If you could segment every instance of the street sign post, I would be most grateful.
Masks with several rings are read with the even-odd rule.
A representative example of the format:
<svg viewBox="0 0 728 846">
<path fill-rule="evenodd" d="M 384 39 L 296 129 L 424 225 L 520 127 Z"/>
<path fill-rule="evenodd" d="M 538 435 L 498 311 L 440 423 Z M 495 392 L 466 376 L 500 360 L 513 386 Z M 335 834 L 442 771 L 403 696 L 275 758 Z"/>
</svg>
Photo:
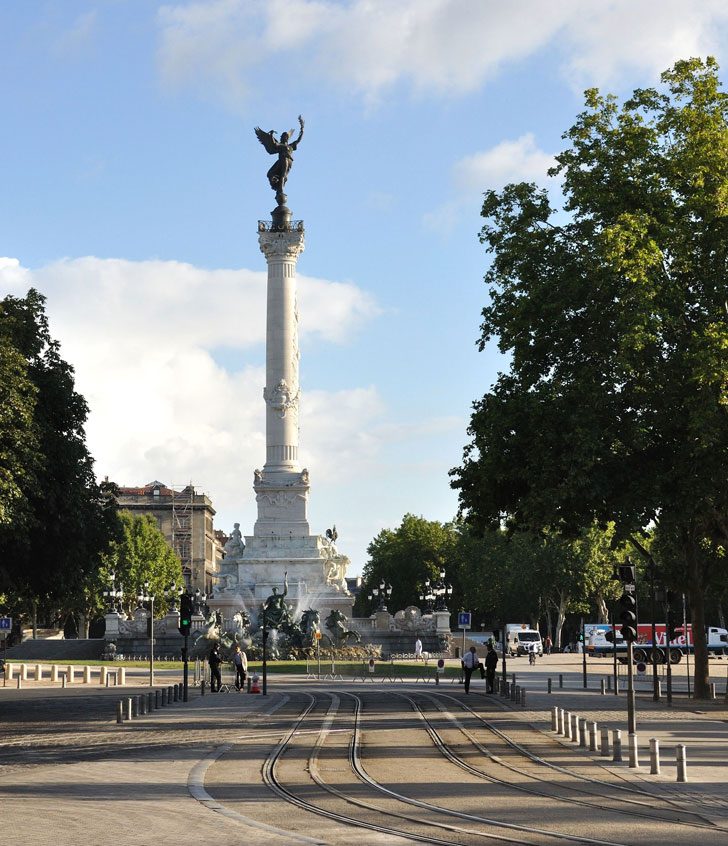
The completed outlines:
<svg viewBox="0 0 728 846">
<path fill-rule="evenodd" d="M 458 614 L 458 627 L 462 629 L 462 657 L 464 657 L 465 649 L 465 631 L 470 629 L 471 625 L 471 613 L 469 612 L 460 611 Z"/>
</svg>

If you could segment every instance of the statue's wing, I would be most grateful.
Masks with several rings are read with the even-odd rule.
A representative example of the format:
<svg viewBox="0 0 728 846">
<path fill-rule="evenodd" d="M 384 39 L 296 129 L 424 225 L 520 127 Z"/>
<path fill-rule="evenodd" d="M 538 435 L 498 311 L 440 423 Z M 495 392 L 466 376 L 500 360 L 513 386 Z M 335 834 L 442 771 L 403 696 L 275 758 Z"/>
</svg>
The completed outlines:
<svg viewBox="0 0 728 846">
<path fill-rule="evenodd" d="M 266 132 L 255 126 L 254 130 L 257 137 L 260 142 L 269 154 L 274 154 L 277 152 L 275 146 L 276 143 L 274 138 L 272 132 Z"/>
</svg>

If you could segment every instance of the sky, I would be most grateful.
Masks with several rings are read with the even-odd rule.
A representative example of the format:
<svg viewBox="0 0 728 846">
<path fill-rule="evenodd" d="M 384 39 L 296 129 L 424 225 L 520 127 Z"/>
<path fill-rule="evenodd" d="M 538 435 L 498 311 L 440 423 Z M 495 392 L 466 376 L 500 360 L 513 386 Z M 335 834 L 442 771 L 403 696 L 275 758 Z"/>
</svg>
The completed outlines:
<svg viewBox="0 0 728 846">
<path fill-rule="evenodd" d="M 213 500 L 216 528 L 251 534 L 256 515 L 252 471 L 265 461 L 265 260 L 257 244 L 257 220 L 269 218 L 276 201 L 264 175 L 272 163 L 252 129 L 289 131 L 303 115 L 306 129 L 287 184 L 288 206 L 305 225 L 307 246 L 298 261 L 301 364 L 300 462 L 310 471 L 309 520 L 313 534 L 337 525 L 339 550 L 351 558 L 350 576 L 359 574 L 367 559 L 366 547 L 382 529 L 396 529 L 406 512 L 445 522 L 455 517 L 458 503 L 447 473 L 461 462 L 471 407 L 509 364 L 493 344 L 478 352 L 480 314 L 488 295 L 483 280 L 489 260 L 478 238 L 483 193 L 514 181 L 535 181 L 559 196 L 546 172 L 582 106 L 584 89 L 596 87 L 623 97 L 636 88 L 659 84 L 659 74 L 681 58 L 712 55 L 726 66 L 728 6 L 723 0 L 521 0 L 215 0 L 159 3 L 152 0 L 5 0 L 0 3 L 0 170 L 0 295 L 22 296 L 33 286 L 46 296 L 50 325 L 91 409 L 85 430 L 97 475 L 131 487 L 158 480 L 173 486 L 193 485 Z"/>
</svg>

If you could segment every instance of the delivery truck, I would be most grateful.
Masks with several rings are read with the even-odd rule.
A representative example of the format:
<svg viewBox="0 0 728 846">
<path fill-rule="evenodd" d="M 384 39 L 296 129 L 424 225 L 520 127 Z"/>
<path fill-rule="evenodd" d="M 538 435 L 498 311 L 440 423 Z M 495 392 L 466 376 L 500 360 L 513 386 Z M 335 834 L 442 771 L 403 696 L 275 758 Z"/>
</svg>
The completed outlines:
<svg viewBox="0 0 728 846">
<path fill-rule="evenodd" d="M 585 642 L 588 654 L 592 656 L 613 655 L 614 645 L 607 637 L 607 633 L 612 633 L 612 626 L 608 624 L 587 623 L 584 627 Z M 693 639 L 692 624 L 687 624 L 686 630 L 678 626 L 676 636 L 669 644 L 670 662 L 674 664 L 679 663 L 684 655 L 693 651 Z M 652 623 L 640 623 L 637 628 L 638 632 L 634 647 L 634 659 L 638 662 L 652 662 Z M 706 633 L 709 655 L 728 655 L 728 633 L 726 629 L 714 626 L 707 626 Z M 654 647 L 659 664 L 666 662 L 667 642 L 667 627 L 665 623 L 655 623 L 656 643 Z M 618 658 L 622 661 L 626 661 L 627 645 L 621 634 L 621 624 L 616 624 L 616 645 Z"/>
</svg>

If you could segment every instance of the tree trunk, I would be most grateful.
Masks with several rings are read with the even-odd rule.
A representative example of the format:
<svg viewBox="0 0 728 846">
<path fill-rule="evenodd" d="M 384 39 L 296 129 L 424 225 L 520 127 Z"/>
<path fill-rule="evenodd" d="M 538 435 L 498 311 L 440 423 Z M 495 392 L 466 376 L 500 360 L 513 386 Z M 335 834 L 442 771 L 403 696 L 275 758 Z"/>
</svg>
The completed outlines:
<svg viewBox="0 0 728 846">
<path fill-rule="evenodd" d="M 555 645 L 559 648 L 561 648 L 561 635 L 563 626 L 565 621 L 566 609 L 566 598 L 561 591 L 558 595 L 558 603 L 556 606 L 557 618 L 555 636 Z"/>
<path fill-rule="evenodd" d="M 689 539 L 686 544 L 687 571 L 689 575 L 689 588 L 688 597 L 691 610 L 692 626 L 692 637 L 694 648 L 694 695 L 696 699 L 709 699 L 710 693 L 709 660 L 708 656 L 705 617 L 703 581 L 698 562 L 697 551 Z"/>
<path fill-rule="evenodd" d="M 609 614 L 607 606 L 606 601 L 603 595 L 599 594 L 597 597 L 597 623 L 607 623 L 609 620 Z"/>
</svg>

